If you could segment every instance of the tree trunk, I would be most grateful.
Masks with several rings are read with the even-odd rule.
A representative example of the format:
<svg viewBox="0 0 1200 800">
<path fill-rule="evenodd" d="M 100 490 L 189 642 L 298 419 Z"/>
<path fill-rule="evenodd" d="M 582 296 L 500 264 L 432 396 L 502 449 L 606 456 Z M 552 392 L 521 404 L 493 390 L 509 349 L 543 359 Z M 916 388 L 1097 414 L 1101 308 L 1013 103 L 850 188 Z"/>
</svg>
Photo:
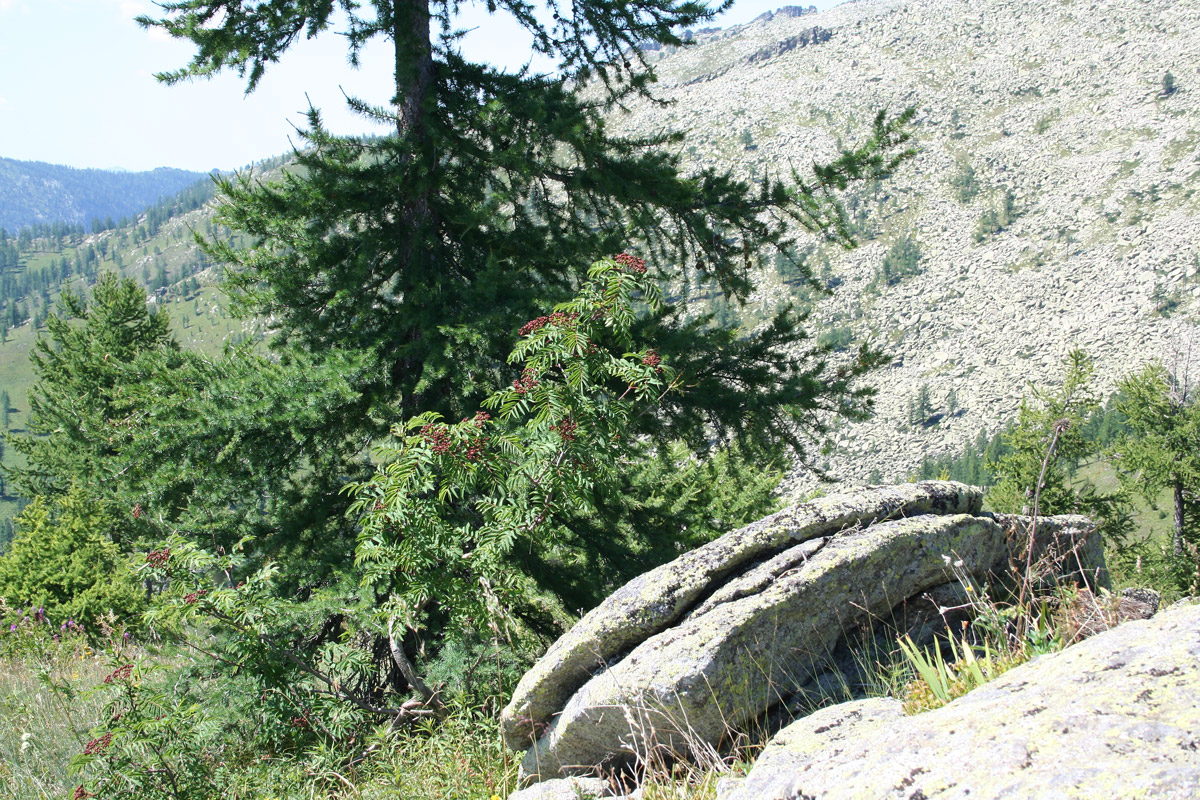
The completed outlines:
<svg viewBox="0 0 1200 800">
<path fill-rule="evenodd" d="M 415 143 L 425 136 L 425 108 L 428 95 L 433 84 L 434 68 L 430 35 L 430 16 L 428 0 L 397 0 L 393 3 L 392 34 L 394 49 L 394 73 L 396 93 L 393 100 L 397 110 L 397 134 L 410 136 Z"/>
<path fill-rule="evenodd" d="M 429 0 L 392 0 L 391 35 L 394 48 L 394 71 L 397 136 L 409 142 L 406 160 L 428 158 L 427 170 L 436 170 L 427 117 L 432 101 L 430 94 L 434 87 L 435 68 L 432 50 Z M 396 217 L 397 258 L 400 277 L 398 294 L 407 297 L 412 288 L 432 285 L 431 276 L 438 273 L 436 248 L 428 246 L 436 226 L 432 218 L 430 190 L 409 189 L 402 193 L 407 196 Z M 393 386 L 403 386 L 407 376 L 419 371 L 423 355 L 410 355 L 392 361 L 389 370 Z M 405 391 L 402 401 L 406 415 L 418 410 L 410 393 Z M 403 336 L 407 343 L 422 339 L 426 334 L 418 328 L 411 328 Z"/>
<path fill-rule="evenodd" d="M 1183 482 L 1181 477 L 1177 474 L 1172 476 L 1174 496 L 1174 517 L 1173 550 L 1174 556 L 1181 556 L 1183 551 L 1184 505 Z"/>
<path fill-rule="evenodd" d="M 388 624 L 388 644 L 394 661 L 411 688 L 418 692 L 427 704 L 433 703 L 435 699 L 434 693 L 425 683 L 417 673 L 411 662 L 404 652 L 402 642 L 395 636 L 393 620 L 389 619 Z"/>
</svg>

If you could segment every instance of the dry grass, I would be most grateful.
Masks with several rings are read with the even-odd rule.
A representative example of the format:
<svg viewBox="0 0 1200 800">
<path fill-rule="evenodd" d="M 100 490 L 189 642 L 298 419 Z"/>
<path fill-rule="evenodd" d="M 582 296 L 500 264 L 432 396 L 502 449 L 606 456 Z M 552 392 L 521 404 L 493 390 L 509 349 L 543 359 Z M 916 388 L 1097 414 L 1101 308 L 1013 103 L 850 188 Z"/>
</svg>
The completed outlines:
<svg viewBox="0 0 1200 800">
<path fill-rule="evenodd" d="M 76 783 L 67 772 L 67 764 L 72 756 L 80 752 L 88 739 L 87 731 L 99 718 L 102 698 L 63 700 L 48 689 L 39 676 L 39 670 L 48 670 L 46 675 L 57 682 L 67 681 L 75 685 L 93 685 L 101 681 L 109 669 L 102 659 L 93 655 L 65 653 L 47 662 L 31 659 L 0 659 L 0 747 L 0 795 L 13 800 L 62 800 Z"/>
</svg>

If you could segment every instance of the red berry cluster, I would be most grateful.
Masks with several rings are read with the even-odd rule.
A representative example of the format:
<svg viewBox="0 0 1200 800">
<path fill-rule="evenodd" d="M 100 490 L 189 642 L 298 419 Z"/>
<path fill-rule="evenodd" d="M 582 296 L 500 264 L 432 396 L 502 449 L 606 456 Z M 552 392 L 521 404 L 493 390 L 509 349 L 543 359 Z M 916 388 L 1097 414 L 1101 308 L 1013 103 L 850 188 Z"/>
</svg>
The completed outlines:
<svg viewBox="0 0 1200 800">
<path fill-rule="evenodd" d="M 477 461 L 482 455 L 487 443 L 487 437 L 481 436 L 469 440 L 467 447 L 462 456 L 468 461 Z M 476 413 L 472 421 L 476 428 L 482 428 L 484 423 L 492 418 L 487 412 L 480 411 Z M 464 422 L 468 421 L 464 418 Z"/>
<path fill-rule="evenodd" d="M 133 669 L 133 664 L 129 663 L 119 667 L 104 678 L 103 682 L 110 685 L 115 681 L 123 681 L 127 679 L 131 676 Z"/>
<path fill-rule="evenodd" d="M 549 322 L 549 317 L 545 316 L 541 316 L 527 322 L 518 329 L 519 336 L 526 336 L 544 327 Z"/>
<path fill-rule="evenodd" d="M 534 372 L 531 368 L 526 368 L 523 372 L 521 378 L 513 381 L 513 387 L 517 395 L 524 395 L 537 386 L 538 382 Z"/>
<path fill-rule="evenodd" d="M 420 430 L 420 435 L 425 438 L 432 448 L 434 453 L 438 455 L 444 455 L 451 451 L 452 444 L 449 433 L 445 425 L 430 424 L 423 426 Z"/>
<path fill-rule="evenodd" d="M 144 511 L 140 503 L 136 503 L 132 510 L 132 516 L 136 519 L 140 519 L 143 515 Z"/>
<path fill-rule="evenodd" d="M 541 329 L 547 325 L 565 327 L 573 324 L 578 317 L 578 313 L 570 313 L 557 311 L 547 316 L 540 316 L 527 322 L 518 329 L 518 334 L 522 336 L 526 336 Z"/>
<path fill-rule="evenodd" d="M 642 363 L 654 368 L 658 372 L 662 372 L 661 361 L 661 357 L 654 351 L 650 349 L 642 359 Z"/>
<path fill-rule="evenodd" d="M 103 756 L 107 751 L 113 739 L 113 734 L 109 732 L 96 739 L 90 740 L 85 747 L 83 753 L 85 755 L 96 755 Z"/>
<path fill-rule="evenodd" d="M 462 451 L 462 457 L 467 459 L 467 461 L 479 461 L 480 456 L 484 455 L 484 450 L 487 445 L 487 437 L 474 437 L 476 438 L 467 440 L 467 449 Z M 462 417 L 462 422 L 472 422 L 476 428 L 480 428 L 484 427 L 484 423 L 492 419 L 492 415 L 487 413 L 487 411 L 476 411 L 475 416 L 468 421 L 467 417 Z"/>
<path fill-rule="evenodd" d="M 577 426 L 574 420 L 569 417 L 565 417 L 556 425 L 552 425 L 550 429 L 556 432 L 564 442 L 569 443 L 575 441 Z"/>
<path fill-rule="evenodd" d="M 170 547 L 149 552 L 146 557 L 145 561 L 155 567 L 160 568 L 166 564 L 170 557 Z"/>
<path fill-rule="evenodd" d="M 478 460 L 482 455 L 485 449 L 487 441 L 485 437 L 478 437 L 470 440 L 466 448 L 463 452 L 463 459 L 473 462 Z"/>
<path fill-rule="evenodd" d="M 200 590 L 200 591 L 187 594 L 184 598 L 184 602 L 189 605 L 194 604 L 201 598 L 207 594 L 207 590 Z"/>
<path fill-rule="evenodd" d="M 302 730 L 307 730 L 312 726 L 308 716 L 308 712 L 306 710 L 302 715 L 293 717 L 290 722 L 292 727 Z"/>
<path fill-rule="evenodd" d="M 629 272 L 641 274 L 646 273 L 646 265 L 644 259 L 625 253 L 621 253 L 614 258 L 615 262 Z"/>
<path fill-rule="evenodd" d="M 83 785 L 78 785 L 75 789 L 71 800 L 87 800 L 87 798 L 92 798 L 97 796 L 87 791 Z"/>
</svg>

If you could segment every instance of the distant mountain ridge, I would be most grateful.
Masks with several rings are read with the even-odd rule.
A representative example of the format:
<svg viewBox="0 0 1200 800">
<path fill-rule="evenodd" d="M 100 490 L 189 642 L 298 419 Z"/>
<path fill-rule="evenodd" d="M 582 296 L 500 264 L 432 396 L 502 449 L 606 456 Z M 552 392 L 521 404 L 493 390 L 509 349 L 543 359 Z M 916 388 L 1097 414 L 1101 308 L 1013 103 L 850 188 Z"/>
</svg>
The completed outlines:
<svg viewBox="0 0 1200 800">
<path fill-rule="evenodd" d="M 79 169 L 60 165 L 0 158 L 0 226 L 13 233 L 23 227 L 57 222 L 90 226 L 93 221 L 118 220 L 141 212 L 161 198 L 173 195 L 208 176 L 204 173 L 163 167 L 147 172 L 122 172 L 94 169 Z"/>
</svg>

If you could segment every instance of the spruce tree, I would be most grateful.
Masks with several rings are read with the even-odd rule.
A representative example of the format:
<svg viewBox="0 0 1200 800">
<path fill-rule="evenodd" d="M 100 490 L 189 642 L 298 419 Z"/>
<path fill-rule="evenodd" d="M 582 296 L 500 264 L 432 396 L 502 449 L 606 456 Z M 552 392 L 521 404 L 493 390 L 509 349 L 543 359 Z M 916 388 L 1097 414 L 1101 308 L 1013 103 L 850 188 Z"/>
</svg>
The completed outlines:
<svg viewBox="0 0 1200 800">
<path fill-rule="evenodd" d="M 934 413 L 929 386 L 927 383 L 923 383 L 910 401 L 908 410 L 909 424 L 914 427 L 923 426 Z"/>
<path fill-rule="evenodd" d="M 121 468 L 113 464 L 132 435 L 131 427 L 120 423 L 129 417 L 128 393 L 130 378 L 124 367 L 148 352 L 178 350 L 165 313 L 149 314 L 144 290 L 132 281 L 104 272 L 97 282 L 90 301 L 65 292 L 58 302 L 64 312 L 46 317 L 47 336 L 39 338 L 30 358 L 37 380 L 29 397 L 28 435 L 10 439 L 14 447 L 25 456 L 28 466 L 9 468 L 13 479 L 26 497 L 62 495 L 74 482 L 87 487 L 94 497 L 113 491 L 112 481 Z"/>
<path fill-rule="evenodd" d="M 195 44 L 196 54 L 185 68 L 159 75 L 168 84 L 232 68 L 254 89 L 266 71 L 299 37 L 325 34 L 340 10 L 352 62 L 371 39 L 385 39 L 394 50 L 394 95 L 384 107 L 353 99 L 350 105 L 390 131 L 384 136 L 335 136 L 312 109 L 293 168 L 273 183 L 247 175 L 222 182 L 221 222 L 261 242 L 244 252 L 210 239 L 206 249 L 224 264 L 244 310 L 276 319 L 276 343 L 320 353 L 338 349 L 370 353 L 374 367 L 362 382 L 359 406 L 330 422 L 348 433 L 377 435 L 402 413 L 465 411 L 504 371 L 502 356 L 513 346 L 519 324 L 569 296 L 587 265 L 602 256 L 636 248 L 664 280 L 689 268 L 727 294 L 743 296 L 752 288 L 746 270 L 759 247 L 787 245 L 790 220 L 838 242 L 850 239 L 835 193 L 854 180 L 886 176 L 904 155 L 906 116 L 877 120 L 870 142 L 805 178 L 767 179 L 759 189 L 714 168 L 685 176 L 678 158 L 663 148 L 678 136 L 624 137 L 611 135 L 604 116 L 635 95 L 647 94 L 654 76 L 639 47 L 648 42 L 681 46 L 678 31 L 703 23 L 723 8 L 673 0 L 589 0 L 566 7 L 551 2 L 552 21 L 544 25 L 524 1 L 489 4 L 495 14 L 508 13 L 533 34 L 535 50 L 558 61 L 559 74 L 509 73 L 467 60 L 459 53 L 450 3 L 431 0 L 376 0 L 356 6 L 331 0 L 301 0 L 256 6 L 229 0 L 183 0 L 163 4 L 165 18 L 138 20 Z M 724 391 L 706 398 L 708 423 L 742 409 L 743 373 L 734 359 L 696 360 Z M 822 395 L 825 383 L 754 386 L 777 406 Z M 679 331 L 682 323 L 664 317 L 644 327 L 645 340 Z M 804 342 L 796 320 L 784 315 L 779 323 L 790 329 L 786 345 Z M 760 412 L 757 424 L 784 430 L 784 421 Z M 692 437 L 700 437 L 699 418 L 690 418 Z"/>
</svg>

